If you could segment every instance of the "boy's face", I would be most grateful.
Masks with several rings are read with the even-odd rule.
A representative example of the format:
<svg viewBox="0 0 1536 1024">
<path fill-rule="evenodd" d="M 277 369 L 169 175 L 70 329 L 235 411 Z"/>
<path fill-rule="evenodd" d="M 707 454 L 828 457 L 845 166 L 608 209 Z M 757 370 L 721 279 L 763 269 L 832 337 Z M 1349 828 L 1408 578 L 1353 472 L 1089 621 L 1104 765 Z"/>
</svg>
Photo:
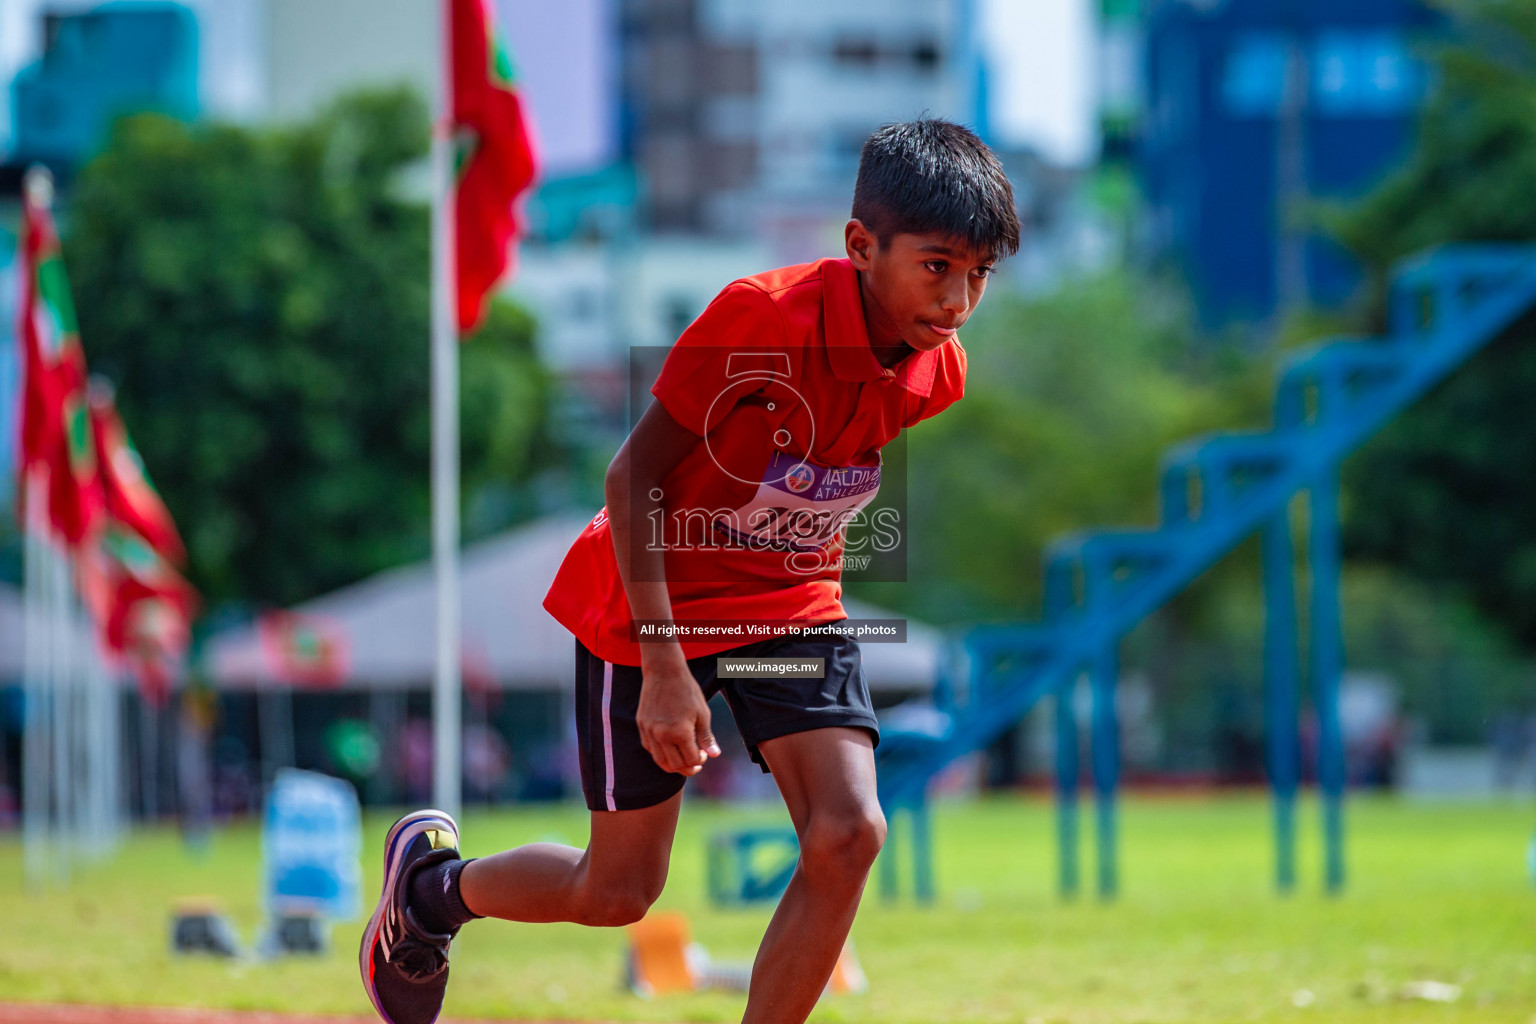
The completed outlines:
<svg viewBox="0 0 1536 1024">
<path fill-rule="evenodd" d="M 903 341 L 918 351 L 931 351 L 950 341 L 979 303 L 995 261 L 993 252 L 970 249 L 964 241 L 938 233 L 921 234 L 897 233 L 881 246 L 877 236 L 855 218 L 844 228 L 848 257 L 860 273 L 868 333 L 874 346 L 891 346 Z"/>
</svg>

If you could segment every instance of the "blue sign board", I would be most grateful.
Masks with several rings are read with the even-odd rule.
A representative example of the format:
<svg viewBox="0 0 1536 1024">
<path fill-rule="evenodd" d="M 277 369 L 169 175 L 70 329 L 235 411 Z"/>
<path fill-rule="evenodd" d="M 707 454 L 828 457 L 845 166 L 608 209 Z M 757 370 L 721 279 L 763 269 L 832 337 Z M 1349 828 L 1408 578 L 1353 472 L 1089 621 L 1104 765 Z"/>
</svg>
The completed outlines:
<svg viewBox="0 0 1536 1024">
<path fill-rule="evenodd" d="M 333 920 L 352 920 L 360 914 L 361 856 L 361 818 L 358 798 L 350 783 L 321 774 L 285 768 L 278 773 L 268 793 L 262 839 L 264 888 L 264 901 L 269 917 L 291 909 L 312 909 Z"/>
</svg>

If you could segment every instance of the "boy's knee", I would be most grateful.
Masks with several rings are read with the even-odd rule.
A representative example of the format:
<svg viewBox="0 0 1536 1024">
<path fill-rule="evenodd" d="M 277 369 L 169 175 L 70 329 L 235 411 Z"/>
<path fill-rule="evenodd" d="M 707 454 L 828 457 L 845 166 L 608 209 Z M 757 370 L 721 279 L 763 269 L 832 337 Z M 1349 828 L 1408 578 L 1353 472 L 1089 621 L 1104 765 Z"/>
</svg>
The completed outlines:
<svg viewBox="0 0 1536 1024">
<path fill-rule="evenodd" d="M 582 923 L 597 927 L 621 927 L 636 923 L 644 917 L 652 901 L 629 891 L 606 896 L 599 895 L 589 906 L 586 918 Z"/>
<path fill-rule="evenodd" d="M 856 815 L 841 817 L 822 817 L 811 822 L 801 842 L 801 862 L 807 872 L 825 875 L 857 875 L 862 880 L 882 848 L 887 832 L 886 820 L 877 806 Z"/>
<path fill-rule="evenodd" d="M 663 885 L 647 879 L 631 879 L 622 884 L 589 889 L 585 896 L 581 924 L 600 927 L 622 927 L 640 921 L 659 896 Z"/>
</svg>

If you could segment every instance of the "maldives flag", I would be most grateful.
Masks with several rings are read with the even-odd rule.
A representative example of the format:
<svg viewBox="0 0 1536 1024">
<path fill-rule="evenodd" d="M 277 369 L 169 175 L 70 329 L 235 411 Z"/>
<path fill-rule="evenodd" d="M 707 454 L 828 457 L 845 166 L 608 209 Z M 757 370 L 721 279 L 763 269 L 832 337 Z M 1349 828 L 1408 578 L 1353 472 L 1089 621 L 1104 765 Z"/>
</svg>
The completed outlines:
<svg viewBox="0 0 1536 1024">
<path fill-rule="evenodd" d="M 512 204 L 537 174 L 530 126 L 516 85 L 512 63 L 495 33 L 487 0 L 447 0 L 451 5 L 451 98 L 457 177 L 455 218 L 457 274 L 457 320 L 461 338 L 469 333 L 483 318 L 487 296 L 511 265 L 511 248 L 522 224 Z"/>
<path fill-rule="evenodd" d="M 351 663 L 349 638 L 344 629 L 316 616 L 277 611 L 262 615 L 257 622 L 259 642 L 269 668 L 276 679 L 293 685 L 327 687 L 339 685 L 349 676 Z"/>
<path fill-rule="evenodd" d="M 144 695 L 157 703 L 163 703 L 175 678 L 181 674 L 190 642 L 190 624 L 199 607 L 198 593 L 143 539 L 123 524 L 110 521 L 80 558 L 79 569 L 81 596 L 96 624 L 102 648 L 111 660 L 126 667 L 136 678 Z"/>
<path fill-rule="evenodd" d="M 190 623 L 200 604 L 196 590 L 143 538 L 122 523 L 112 522 L 106 526 L 88 558 L 81 558 L 81 590 L 83 599 L 100 629 L 104 647 L 113 654 L 123 654 L 134 639 L 134 622 L 138 604 L 152 602 L 175 610 L 184 623 Z"/>
<path fill-rule="evenodd" d="M 62 436 L 54 446 L 49 471 L 49 516 L 54 529 L 78 553 L 101 525 L 105 502 L 89 416 L 84 360 L 77 345 L 66 356 L 60 387 L 60 413 Z"/>
<path fill-rule="evenodd" d="M 185 564 L 186 552 L 172 517 L 148 478 L 142 461 L 117 413 L 111 388 L 97 383 L 90 388 L 90 417 L 95 447 L 100 463 L 100 475 L 107 511 L 113 519 L 127 527 L 147 542 L 158 554 L 174 564 Z"/>
<path fill-rule="evenodd" d="M 104 506 L 87 403 L 85 360 L 51 210 L 51 186 L 44 177 L 29 176 L 24 194 L 20 276 L 23 289 L 18 337 L 22 348 L 23 398 L 21 455 L 24 479 L 35 479 L 37 471 L 46 470 L 48 481 L 48 513 L 54 529 L 75 549 L 99 526 Z"/>
<path fill-rule="evenodd" d="M 23 382 L 20 456 L 24 471 L 47 467 L 53 446 L 61 432 L 60 397 L 57 393 L 57 375 L 63 361 L 66 342 L 77 333 L 66 281 L 62 280 L 62 263 L 58 258 L 58 244 L 49 207 L 51 186 L 46 178 L 29 175 L 24 193 L 22 237 L 19 252 L 19 279 L 22 291 L 17 335 L 21 350 Z"/>
<path fill-rule="evenodd" d="M 123 626 L 126 644 L 122 659 L 139 686 L 141 694 L 157 707 L 165 707 L 176 680 L 184 676 L 190 640 L 190 626 L 181 608 L 171 601 L 153 597 L 136 601 L 127 606 L 127 613 Z"/>
</svg>

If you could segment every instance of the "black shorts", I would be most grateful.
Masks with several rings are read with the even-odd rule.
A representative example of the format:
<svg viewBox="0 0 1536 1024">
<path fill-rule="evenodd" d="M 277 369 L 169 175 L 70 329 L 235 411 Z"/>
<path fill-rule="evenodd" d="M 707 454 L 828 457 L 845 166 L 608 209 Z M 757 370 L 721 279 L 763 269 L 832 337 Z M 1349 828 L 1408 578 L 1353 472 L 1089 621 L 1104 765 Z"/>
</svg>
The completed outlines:
<svg viewBox="0 0 1536 1024">
<path fill-rule="evenodd" d="M 757 642 L 687 661 L 707 700 L 722 690 L 753 761 L 769 771 L 758 747 L 764 741 L 799 732 L 838 726 L 866 728 L 878 744 L 878 724 L 869 695 L 857 640 L 833 635 L 781 637 Z M 636 721 L 642 679 L 641 668 L 604 662 L 576 641 L 575 696 L 582 785 L 588 807 L 594 811 L 639 809 L 662 803 L 683 788 L 687 777 L 661 769 L 641 743 Z M 823 658 L 825 671 L 822 678 L 717 678 L 717 659 L 726 657 Z"/>
</svg>

